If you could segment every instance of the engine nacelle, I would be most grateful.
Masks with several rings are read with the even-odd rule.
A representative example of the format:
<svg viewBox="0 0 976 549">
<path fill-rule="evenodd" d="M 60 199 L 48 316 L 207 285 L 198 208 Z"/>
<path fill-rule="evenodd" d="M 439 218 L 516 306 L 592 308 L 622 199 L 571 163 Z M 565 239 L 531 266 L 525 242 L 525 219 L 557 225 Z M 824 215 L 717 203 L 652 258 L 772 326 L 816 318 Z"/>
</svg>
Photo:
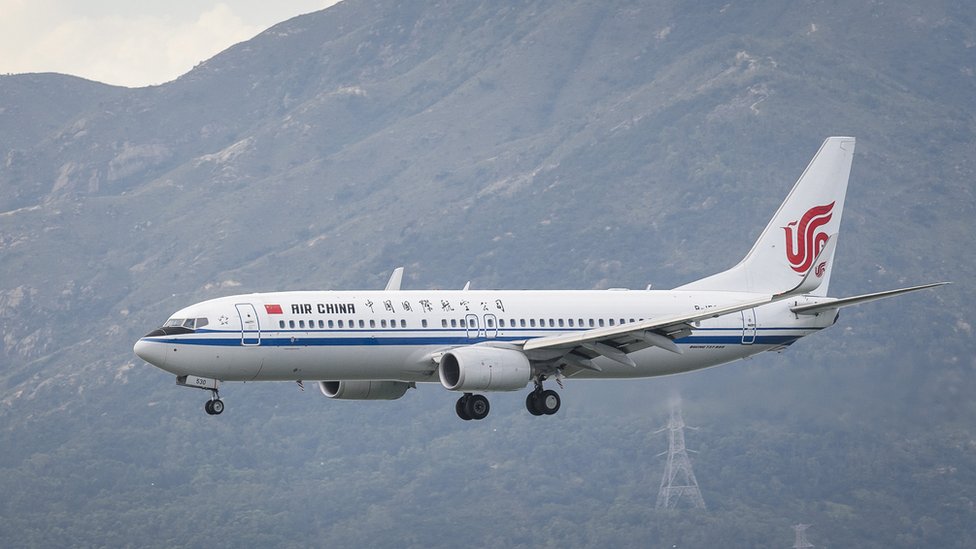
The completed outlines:
<svg viewBox="0 0 976 549">
<path fill-rule="evenodd" d="M 517 350 L 478 346 L 469 346 L 454 349 L 442 355 L 438 369 L 439 378 L 443 386 L 449 390 L 470 392 L 475 391 L 512 391 L 524 388 L 531 380 L 531 366 L 525 354 Z"/>
<path fill-rule="evenodd" d="M 351 381 L 319 381 L 320 392 L 328 398 L 350 400 L 393 400 L 401 398 L 409 388 L 414 387 L 413 383 L 394 381 L 357 380 Z"/>
</svg>

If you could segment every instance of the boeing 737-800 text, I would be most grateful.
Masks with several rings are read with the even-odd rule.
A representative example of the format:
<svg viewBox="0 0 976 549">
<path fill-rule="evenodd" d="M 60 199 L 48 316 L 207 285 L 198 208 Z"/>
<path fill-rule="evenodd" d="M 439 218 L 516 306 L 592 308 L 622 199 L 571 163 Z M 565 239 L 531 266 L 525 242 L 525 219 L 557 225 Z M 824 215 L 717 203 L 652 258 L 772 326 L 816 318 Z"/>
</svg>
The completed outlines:
<svg viewBox="0 0 976 549">
<path fill-rule="evenodd" d="M 418 383 L 435 383 L 460 394 L 455 409 L 461 419 L 483 419 L 490 411 L 484 392 L 521 390 L 532 384 L 525 406 L 534 415 L 554 414 L 560 407 L 559 393 L 542 386 L 547 379 L 635 378 L 667 375 L 709 367 L 788 345 L 835 323 L 840 308 L 943 284 L 936 283 L 840 299 L 826 297 L 855 144 L 854 137 L 830 137 L 824 143 L 745 258 L 733 268 L 671 290 L 537 291 L 482 290 L 400 290 L 402 269 L 396 269 L 384 291 L 303 291 L 248 294 L 218 298 L 186 307 L 136 343 L 133 351 L 142 359 L 175 375 L 178 384 L 212 391 L 204 409 L 213 416 L 224 410 L 217 388 L 222 381 L 317 381 L 322 394 L 332 399 L 397 400 Z"/>
</svg>

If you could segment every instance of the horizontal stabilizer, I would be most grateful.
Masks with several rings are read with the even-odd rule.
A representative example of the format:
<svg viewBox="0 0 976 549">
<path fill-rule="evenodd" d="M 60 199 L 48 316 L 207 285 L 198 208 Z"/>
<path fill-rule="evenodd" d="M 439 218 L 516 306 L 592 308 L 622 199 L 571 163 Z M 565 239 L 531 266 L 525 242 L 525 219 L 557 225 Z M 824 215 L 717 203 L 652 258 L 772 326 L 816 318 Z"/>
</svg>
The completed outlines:
<svg viewBox="0 0 976 549">
<path fill-rule="evenodd" d="M 950 282 L 939 282 L 899 289 L 873 293 L 805 305 L 796 306 L 791 308 L 793 313 L 807 315 L 815 315 L 828 310 L 836 310 L 845 307 L 861 304 L 916 291 L 950 284 Z"/>
</svg>

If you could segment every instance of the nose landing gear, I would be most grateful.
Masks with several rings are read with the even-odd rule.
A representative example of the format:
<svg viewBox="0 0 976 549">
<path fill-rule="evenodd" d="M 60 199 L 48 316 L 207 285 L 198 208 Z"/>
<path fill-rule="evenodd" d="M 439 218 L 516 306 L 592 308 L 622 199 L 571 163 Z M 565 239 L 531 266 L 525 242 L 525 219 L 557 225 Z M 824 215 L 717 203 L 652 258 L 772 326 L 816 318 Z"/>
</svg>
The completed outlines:
<svg viewBox="0 0 976 549">
<path fill-rule="evenodd" d="M 222 413 L 224 409 L 224 403 L 219 397 L 218 391 L 216 389 L 212 389 L 212 398 L 205 403 L 205 410 L 208 415 L 218 415 Z"/>
<path fill-rule="evenodd" d="M 224 410 L 224 403 L 219 397 L 219 382 L 215 379 L 184 375 L 176 378 L 177 385 L 197 388 L 207 390 L 211 392 L 211 399 L 205 403 L 204 409 L 208 415 L 220 415 Z"/>
</svg>

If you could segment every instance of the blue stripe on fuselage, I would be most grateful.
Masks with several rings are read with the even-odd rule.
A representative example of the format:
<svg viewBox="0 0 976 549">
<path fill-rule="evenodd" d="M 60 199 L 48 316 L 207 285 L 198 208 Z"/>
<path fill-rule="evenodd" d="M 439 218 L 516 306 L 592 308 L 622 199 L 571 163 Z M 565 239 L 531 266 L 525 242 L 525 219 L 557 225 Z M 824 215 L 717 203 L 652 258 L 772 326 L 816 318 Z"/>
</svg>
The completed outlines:
<svg viewBox="0 0 976 549">
<path fill-rule="evenodd" d="M 529 336 L 502 336 L 490 338 L 442 335 L 398 336 L 356 336 L 344 335 L 337 337 L 296 336 L 280 337 L 280 332 L 275 332 L 276 336 L 261 335 L 260 346 L 267 347 L 340 346 L 438 346 L 467 345 L 490 341 L 499 341 L 506 342 L 527 340 Z M 164 338 L 143 338 L 148 341 L 180 345 L 225 346 L 243 346 L 239 332 L 210 332 L 217 333 L 234 334 L 234 338 L 196 337 Z M 720 335 L 716 334 L 694 335 L 676 339 L 675 343 L 681 345 L 735 345 L 744 344 L 742 334 L 732 335 Z M 757 334 L 747 345 L 784 345 L 792 343 L 804 335 L 765 335 Z M 814 331 L 817 329 L 799 328 L 764 328 L 759 331 L 790 330 Z M 249 338 L 257 339 L 257 334 L 248 334 Z M 350 334 L 349 330 L 341 333 Z"/>
</svg>

